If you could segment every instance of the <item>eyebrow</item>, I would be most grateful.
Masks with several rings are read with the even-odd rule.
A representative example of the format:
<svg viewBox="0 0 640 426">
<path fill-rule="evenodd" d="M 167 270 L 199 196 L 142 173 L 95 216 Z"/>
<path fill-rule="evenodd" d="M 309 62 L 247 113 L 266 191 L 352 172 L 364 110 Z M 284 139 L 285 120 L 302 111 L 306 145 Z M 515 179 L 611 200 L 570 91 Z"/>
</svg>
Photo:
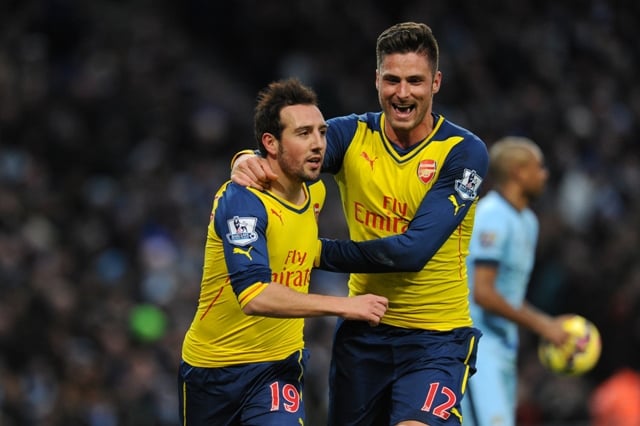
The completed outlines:
<svg viewBox="0 0 640 426">
<path fill-rule="evenodd" d="M 310 130 L 316 127 L 315 125 L 303 125 L 292 129 L 295 131 L 306 130 Z M 328 127 L 328 125 L 326 123 L 321 125 L 317 127 L 319 128 L 322 129 L 327 129 Z"/>
</svg>

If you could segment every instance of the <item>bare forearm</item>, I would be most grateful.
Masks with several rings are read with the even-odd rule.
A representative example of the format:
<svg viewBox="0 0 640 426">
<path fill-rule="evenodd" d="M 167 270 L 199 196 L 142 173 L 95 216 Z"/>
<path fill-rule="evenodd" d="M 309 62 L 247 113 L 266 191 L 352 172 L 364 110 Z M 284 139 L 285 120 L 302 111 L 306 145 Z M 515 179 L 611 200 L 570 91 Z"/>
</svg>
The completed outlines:
<svg viewBox="0 0 640 426">
<path fill-rule="evenodd" d="M 306 294 L 295 291 L 278 283 L 271 283 L 264 291 L 245 306 L 244 312 L 249 315 L 256 315 L 285 318 L 304 317 L 313 317 L 327 315 L 336 315 L 341 316 L 346 313 L 344 297 L 340 297 L 314 294 Z"/>
<path fill-rule="evenodd" d="M 495 294 L 495 297 L 487 298 L 480 303 L 483 308 L 495 314 L 503 317 L 537 334 L 542 335 L 544 330 L 552 320 L 550 316 L 538 310 L 525 301 L 520 307 L 514 307 L 501 297 Z"/>
<path fill-rule="evenodd" d="M 258 315 L 283 318 L 303 318 L 329 315 L 342 317 L 346 319 L 366 321 L 372 325 L 377 325 L 388 308 L 388 300 L 384 297 L 371 294 L 367 294 L 350 297 L 343 297 L 315 294 L 307 294 L 298 292 L 277 283 L 270 283 L 263 291 L 246 305 L 242 310 L 249 315 Z"/>
</svg>

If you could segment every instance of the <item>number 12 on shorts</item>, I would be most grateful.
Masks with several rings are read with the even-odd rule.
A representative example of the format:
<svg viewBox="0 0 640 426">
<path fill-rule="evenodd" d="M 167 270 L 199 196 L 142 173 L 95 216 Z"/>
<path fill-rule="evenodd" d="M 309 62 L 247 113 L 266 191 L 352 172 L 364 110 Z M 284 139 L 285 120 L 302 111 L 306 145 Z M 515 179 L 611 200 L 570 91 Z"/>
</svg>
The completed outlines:
<svg viewBox="0 0 640 426">
<path fill-rule="evenodd" d="M 455 404 L 457 399 L 455 392 L 446 386 L 440 386 L 440 383 L 431 383 L 428 392 L 425 402 L 422 408 L 422 411 L 431 412 L 436 416 L 446 420 L 450 415 L 450 410 Z M 438 393 L 439 393 L 445 396 L 446 400 L 432 409 L 433 404 Z"/>
</svg>

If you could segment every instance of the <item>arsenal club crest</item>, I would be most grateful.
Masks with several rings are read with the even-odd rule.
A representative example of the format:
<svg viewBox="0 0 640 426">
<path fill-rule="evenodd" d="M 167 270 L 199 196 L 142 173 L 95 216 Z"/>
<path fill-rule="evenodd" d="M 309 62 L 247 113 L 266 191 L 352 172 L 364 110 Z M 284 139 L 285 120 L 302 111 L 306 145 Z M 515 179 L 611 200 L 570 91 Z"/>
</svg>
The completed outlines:
<svg viewBox="0 0 640 426">
<path fill-rule="evenodd" d="M 424 184 L 428 184 L 433 178 L 435 176 L 437 165 L 436 161 L 431 159 L 423 160 L 418 164 L 417 174 L 419 178 Z"/>
</svg>

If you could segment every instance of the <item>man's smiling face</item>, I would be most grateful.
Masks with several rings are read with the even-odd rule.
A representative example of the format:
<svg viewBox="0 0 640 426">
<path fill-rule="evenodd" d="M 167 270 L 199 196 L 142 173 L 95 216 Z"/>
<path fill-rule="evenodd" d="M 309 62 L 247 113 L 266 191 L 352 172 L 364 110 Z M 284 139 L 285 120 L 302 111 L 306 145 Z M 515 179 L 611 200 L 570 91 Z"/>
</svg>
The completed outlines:
<svg viewBox="0 0 640 426">
<path fill-rule="evenodd" d="M 425 138 L 432 130 L 431 112 L 433 95 L 440 89 L 441 74 L 438 70 L 434 77 L 428 57 L 426 55 L 413 52 L 388 54 L 384 57 L 379 68 L 376 72 L 376 86 L 381 107 L 385 115 L 386 123 L 391 129 L 386 128 L 388 136 L 396 142 L 411 144 Z"/>
</svg>

